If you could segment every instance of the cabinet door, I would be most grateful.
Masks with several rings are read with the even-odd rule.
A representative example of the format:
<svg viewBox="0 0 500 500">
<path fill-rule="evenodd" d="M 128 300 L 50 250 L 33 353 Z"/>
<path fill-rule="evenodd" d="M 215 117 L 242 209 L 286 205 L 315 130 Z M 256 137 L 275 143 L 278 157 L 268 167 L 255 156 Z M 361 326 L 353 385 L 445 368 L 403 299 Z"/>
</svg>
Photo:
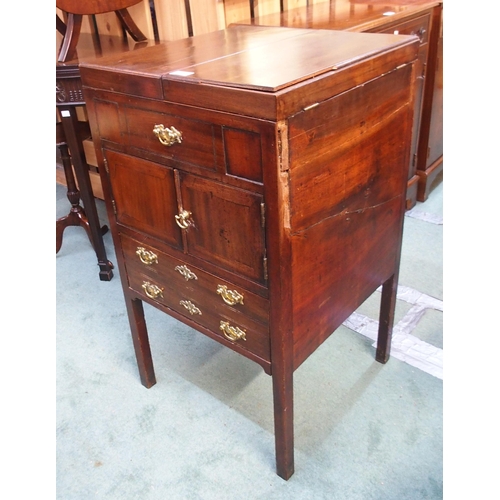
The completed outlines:
<svg viewBox="0 0 500 500">
<path fill-rule="evenodd" d="M 182 233 L 175 221 L 178 210 L 176 194 L 174 173 L 173 169 L 145 160 L 111 151 L 105 151 L 105 155 L 112 189 L 117 222 L 160 239 L 174 248 L 182 249 Z"/>
<path fill-rule="evenodd" d="M 183 209 L 191 213 L 190 218 L 192 223 L 186 230 L 187 252 L 194 256 L 211 262 L 237 274 L 261 283 L 266 282 L 265 259 L 264 220 L 264 208 L 262 195 L 229 186 L 190 174 L 180 173 L 180 181 L 181 201 Z"/>
</svg>

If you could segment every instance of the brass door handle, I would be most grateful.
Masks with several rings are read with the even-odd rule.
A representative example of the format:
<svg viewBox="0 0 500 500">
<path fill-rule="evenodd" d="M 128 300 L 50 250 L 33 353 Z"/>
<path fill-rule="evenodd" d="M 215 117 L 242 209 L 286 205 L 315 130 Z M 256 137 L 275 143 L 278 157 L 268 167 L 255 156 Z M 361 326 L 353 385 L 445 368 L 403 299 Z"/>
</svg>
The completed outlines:
<svg viewBox="0 0 500 500">
<path fill-rule="evenodd" d="M 222 299 L 229 305 L 234 305 L 239 304 L 243 305 L 244 296 L 235 290 L 229 290 L 226 285 L 217 285 L 217 294 L 221 295 Z"/>
<path fill-rule="evenodd" d="M 175 215 L 175 218 L 176 222 L 181 229 L 187 229 L 189 226 L 194 224 L 191 218 L 192 213 L 186 210 L 182 210 L 179 215 Z"/>
<path fill-rule="evenodd" d="M 225 337 L 229 340 L 233 342 L 240 340 L 246 341 L 246 332 L 238 327 L 232 326 L 227 321 L 220 321 L 220 329 L 223 333 Z"/>
<path fill-rule="evenodd" d="M 143 264 L 147 265 L 151 265 L 155 263 L 158 263 L 158 259 L 156 254 L 154 252 L 146 250 L 144 247 L 137 247 L 136 253 Z"/>
<path fill-rule="evenodd" d="M 153 132 L 156 136 L 160 142 L 162 144 L 169 147 L 177 143 L 182 143 L 182 133 L 175 128 L 176 127 L 165 128 L 163 124 L 154 125 Z"/>
</svg>

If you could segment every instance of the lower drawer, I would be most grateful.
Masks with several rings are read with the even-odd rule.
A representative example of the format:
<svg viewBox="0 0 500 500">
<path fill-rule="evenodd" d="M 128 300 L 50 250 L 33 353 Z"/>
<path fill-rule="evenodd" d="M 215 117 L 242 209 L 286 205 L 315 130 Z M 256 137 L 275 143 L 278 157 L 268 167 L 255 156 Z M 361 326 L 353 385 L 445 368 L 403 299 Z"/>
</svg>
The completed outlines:
<svg viewBox="0 0 500 500">
<path fill-rule="evenodd" d="M 270 345 L 268 324 L 269 308 L 267 300 L 208 273 L 181 260 L 164 253 L 153 247 L 144 245 L 128 236 L 121 235 L 122 244 L 129 285 L 134 291 L 173 310 L 216 334 L 266 360 L 270 360 Z"/>
</svg>

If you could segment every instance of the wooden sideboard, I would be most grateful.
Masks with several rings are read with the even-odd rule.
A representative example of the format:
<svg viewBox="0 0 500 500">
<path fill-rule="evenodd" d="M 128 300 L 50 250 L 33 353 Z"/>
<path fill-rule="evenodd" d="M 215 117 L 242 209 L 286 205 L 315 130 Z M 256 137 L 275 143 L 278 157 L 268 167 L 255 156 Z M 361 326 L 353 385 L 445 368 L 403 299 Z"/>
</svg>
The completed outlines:
<svg viewBox="0 0 500 500">
<path fill-rule="evenodd" d="M 279 26 L 301 28 L 342 30 L 360 32 L 374 32 L 417 35 L 421 42 L 415 77 L 415 86 L 417 94 L 415 100 L 414 129 L 410 159 L 407 198 L 407 208 L 411 208 L 417 201 L 426 201 L 433 181 L 442 170 L 443 166 L 443 101 L 442 16 L 443 2 L 428 0 L 332 0 L 265 15 L 257 15 L 246 21 L 237 22 L 265 26 Z"/>
<path fill-rule="evenodd" d="M 380 329 L 375 358 L 384 364 L 389 358 L 399 266 L 414 105 L 414 80 L 419 48 L 418 37 L 314 30 L 236 26 L 224 30 L 166 43 L 120 55 L 80 62 L 80 70 L 125 298 L 140 376 L 146 388 L 156 383 L 143 308 L 144 301 L 260 365 L 273 381 L 277 473 L 287 480 L 293 473 L 293 372 L 381 285 Z"/>
</svg>

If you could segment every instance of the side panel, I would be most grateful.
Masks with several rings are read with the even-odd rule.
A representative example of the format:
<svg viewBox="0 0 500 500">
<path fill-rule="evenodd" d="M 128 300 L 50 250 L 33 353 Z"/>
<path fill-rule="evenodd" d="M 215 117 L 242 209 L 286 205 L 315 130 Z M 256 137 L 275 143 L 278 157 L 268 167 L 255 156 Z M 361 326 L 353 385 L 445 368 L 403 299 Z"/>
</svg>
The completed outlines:
<svg viewBox="0 0 500 500">
<path fill-rule="evenodd" d="M 411 87 L 412 66 L 408 65 L 402 68 L 321 103 L 316 107 L 298 114 L 289 120 L 291 224 L 292 233 L 302 231 L 311 225 L 344 211 L 352 212 L 380 204 L 403 192 L 407 180 L 408 164 L 405 160 L 408 148 L 408 109 L 409 92 Z"/>
<path fill-rule="evenodd" d="M 294 365 L 298 366 L 358 307 L 383 283 L 397 273 L 405 200 L 413 116 L 412 81 L 412 65 L 408 65 L 340 95 L 290 119 L 289 132 L 291 230 L 292 238 L 292 263 L 291 267 L 293 299 Z"/>
</svg>

